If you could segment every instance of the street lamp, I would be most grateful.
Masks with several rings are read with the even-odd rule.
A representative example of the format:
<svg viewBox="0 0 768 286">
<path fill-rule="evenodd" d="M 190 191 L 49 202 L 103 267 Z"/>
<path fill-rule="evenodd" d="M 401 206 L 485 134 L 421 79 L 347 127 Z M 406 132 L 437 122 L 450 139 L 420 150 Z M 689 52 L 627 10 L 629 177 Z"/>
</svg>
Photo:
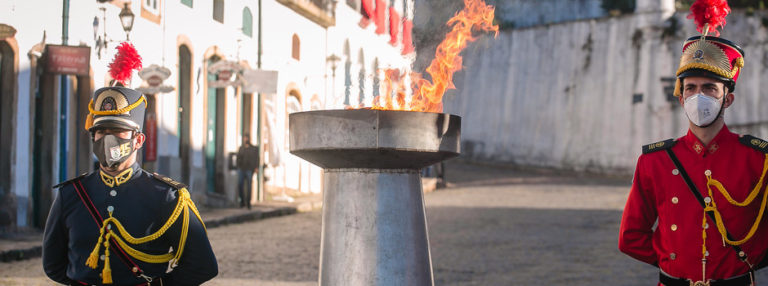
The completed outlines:
<svg viewBox="0 0 768 286">
<path fill-rule="evenodd" d="M 102 11 L 102 19 L 100 23 L 98 16 L 94 17 L 93 24 L 94 37 L 96 52 L 99 59 L 101 59 L 102 51 L 106 50 L 109 42 L 114 41 L 107 38 L 106 27 L 106 8 L 103 4 L 110 1 L 108 0 L 97 0 L 102 6 L 98 9 Z M 123 28 L 126 33 L 126 40 L 130 42 L 129 34 L 132 29 L 135 16 L 129 8 L 129 3 L 125 3 L 119 14 L 120 21 Z M 98 35 L 100 25 L 102 26 L 102 35 Z"/>
<path fill-rule="evenodd" d="M 129 2 L 125 2 L 124 5 L 123 9 L 120 11 L 119 16 L 121 23 L 123 28 L 126 33 L 126 41 L 130 41 L 129 35 L 132 29 L 135 15 L 131 11 L 129 6 Z"/>
<path fill-rule="evenodd" d="M 326 58 L 326 61 L 330 63 L 331 64 L 332 72 L 332 100 L 335 100 L 335 71 L 337 67 L 337 63 L 342 59 L 340 57 L 334 54 L 332 54 Z M 327 98 L 325 102 L 326 107 L 327 109 Z"/>
</svg>

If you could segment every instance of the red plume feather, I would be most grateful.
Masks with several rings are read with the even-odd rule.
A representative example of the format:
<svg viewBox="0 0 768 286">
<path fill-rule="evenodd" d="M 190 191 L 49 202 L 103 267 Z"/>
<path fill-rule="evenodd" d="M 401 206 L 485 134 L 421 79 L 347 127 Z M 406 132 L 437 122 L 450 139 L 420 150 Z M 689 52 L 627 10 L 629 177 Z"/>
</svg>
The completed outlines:
<svg viewBox="0 0 768 286">
<path fill-rule="evenodd" d="M 141 57 L 131 43 L 123 42 L 117 48 L 118 51 L 113 60 L 109 65 L 109 73 L 116 82 L 119 82 L 125 85 L 125 81 L 131 78 L 134 69 L 138 70 L 142 68 Z"/>
<path fill-rule="evenodd" d="M 719 35 L 718 27 L 724 27 L 726 23 L 725 19 L 731 10 L 726 0 L 697 0 L 690 8 L 691 13 L 686 17 L 689 19 L 693 18 L 697 26 L 697 30 L 701 33 L 705 33 L 704 29 L 708 24 L 708 31 L 718 37 Z"/>
</svg>

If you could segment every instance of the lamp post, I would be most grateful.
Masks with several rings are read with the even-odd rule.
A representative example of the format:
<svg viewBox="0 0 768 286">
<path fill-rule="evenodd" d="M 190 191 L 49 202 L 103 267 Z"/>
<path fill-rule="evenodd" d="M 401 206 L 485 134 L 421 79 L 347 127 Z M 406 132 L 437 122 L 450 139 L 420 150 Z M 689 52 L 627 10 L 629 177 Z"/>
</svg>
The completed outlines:
<svg viewBox="0 0 768 286">
<path fill-rule="evenodd" d="M 335 71 L 337 67 L 337 63 L 342 59 L 335 54 L 331 54 L 331 55 L 327 57 L 326 61 L 330 63 L 331 64 L 332 72 L 332 100 L 336 99 L 335 98 Z M 324 104 L 326 105 L 325 107 L 327 108 L 327 99 L 326 99 Z"/>
<path fill-rule="evenodd" d="M 106 50 L 107 48 L 106 22 L 106 8 L 103 6 L 99 8 L 102 12 L 102 24 L 101 22 L 103 33 L 100 37 L 98 34 L 99 22 L 98 16 L 94 17 L 93 25 L 94 33 L 95 46 L 98 58 L 101 59 L 102 51 Z"/>
<path fill-rule="evenodd" d="M 110 1 L 108 0 L 96 0 L 99 3 L 103 5 L 98 9 L 102 11 L 102 19 L 100 23 L 98 16 L 94 17 L 93 26 L 95 46 L 98 58 L 101 59 L 102 51 L 106 50 L 108 46 L 108 42 L 113 41 L 107 38 L 106 27 L 106 8 L 103 4 Z M 125 3 L 119 14 L 119 16 L 123 29 L 126 33 L 126 40 L 130 42 L 129 34 L 132 29 L 135 16 L 130 9 L 129 3 Z M 102 26 L 102 35 L 98 35 L 99 29 L 100 24 Z"/>
<path fill-rule="evenodd" d="M 129 35 L 132 29 L 135 15 L 134 15 L 130 9 L 129 4 L 130 3 L 126 2 L 123 7 L 119 14 L 119 17 L 123 28 L 126 33 L 126 41 L 130 41 Z"/>
</svg>

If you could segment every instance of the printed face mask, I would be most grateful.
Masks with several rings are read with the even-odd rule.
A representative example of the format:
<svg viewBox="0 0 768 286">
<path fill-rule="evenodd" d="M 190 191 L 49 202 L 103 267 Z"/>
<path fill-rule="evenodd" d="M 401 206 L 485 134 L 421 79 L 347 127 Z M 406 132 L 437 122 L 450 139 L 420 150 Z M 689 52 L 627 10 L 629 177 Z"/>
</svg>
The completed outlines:
<svg viewBox="0 0 768 286">
<path fill-rule="evenodd" d="M 108 134 L 95 141 L 93 145 L 93 152 L 97 157 L 101 165 L 106 167 L 112 169 L 128 159 L 129 156 L 133 153 L 134 147 L 132 139 L 122 139 L 112 134 Z"/>
<path fill-rule="evenodd" d="M 712 97 L 700 93 L 689 97 L 684 102 L 684 107 L 686 114 L 692 123 L 700 127 L 706 127 L 715 121 L 719 115 L 721 110 L 721 101 Z"/>
</svg>

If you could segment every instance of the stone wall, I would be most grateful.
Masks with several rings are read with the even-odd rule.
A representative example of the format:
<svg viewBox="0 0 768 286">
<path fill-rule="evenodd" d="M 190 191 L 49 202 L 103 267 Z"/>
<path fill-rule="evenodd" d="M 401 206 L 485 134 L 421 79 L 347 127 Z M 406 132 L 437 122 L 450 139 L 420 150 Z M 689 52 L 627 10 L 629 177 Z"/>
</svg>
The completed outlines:
<svg viewBox="0 0 768 286">
<path fill-rule="evenodd" d="M 445 94 L 445 111 L 463 116 L 463 156 L 468 159 L 620 174 L 630 173 L 644 144 L 684 135 L 687 129 L 687 120 L 675 97 L 670 100 L 667 89 L 673 83 L 662 78 L 673 77 L 677 68 L 683 42 L 687 37 L 697 35 L 692 21 L 685 18 L 687 12 L 665 17 L 663 12 L 648 12 L 502 31 L 497 38 L 483 36 L 464 51 L 464 70 L 457 73 L 455 81 L 457 89 Z M 768 102 L 761 96 L 768 87 L 765 75 L 768 68 L 768 50 L 765 15 L 760 13 L 748 15 L 742 11 L 734 11 L 722 36 L 741 45 L 745 51 L 746 63 L 737 86 L 735 105 L 726 111 L 726 122 L 733 130 L 768 138 L 768 113 L 762 108 L 768 108 Z"/>
</svg>

